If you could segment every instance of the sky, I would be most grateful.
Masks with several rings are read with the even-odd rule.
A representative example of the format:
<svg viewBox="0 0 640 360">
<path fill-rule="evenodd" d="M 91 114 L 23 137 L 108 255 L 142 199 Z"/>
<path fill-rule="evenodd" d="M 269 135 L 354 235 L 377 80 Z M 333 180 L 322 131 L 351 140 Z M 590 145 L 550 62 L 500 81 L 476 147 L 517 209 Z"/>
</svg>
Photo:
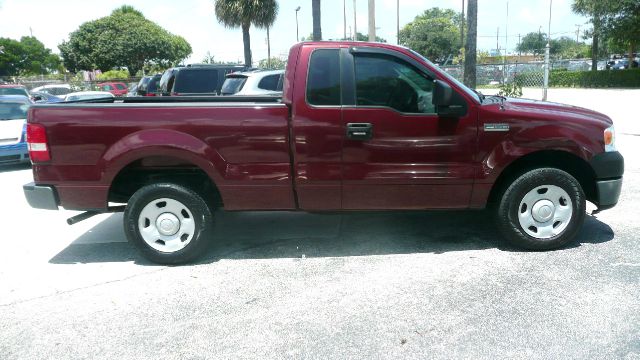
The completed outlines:
<svg viewBox="0 0 640 360">
<path fill-rule="evenodd" d="M 58 44 L 64 40 L 84 22 L 109 15 L 113 9 L 125 4 L 134 6 L 148 18 L 173 33 L 183 36 L 192 46 L 193 54 L 186 62 L 200 62 L 209 51 L 218 61 L 238 61 L 243 59 L 242 33 L 240 29 L 228 29 L 218 23 L 215 16 L 213 0 L 56 0 L 0 0 L 0 36 L 18 39 L 31 33 L 56 53 Z M 542 32 L 548 32 L 550 0 L 478 0 L 478 49 L 489 51 L 496 48 L 496 33 L 499 27 L 499 48 L 513 52 L 518 42 L 518 36 L 538 31 L 542 25 Z M 298 17 L 299 37 L 307 37 L 312 31 L 311 0 L 279 0 L 279 11 L 276 21 L 270 31 L 272 56 L 285 58 L 291 45 L 296 42 L 296 7 L 300 6 Z M 570 7 L 572 0 L 552 0 L 551 34 L 553 38 L 564 36 L 576 37 L 577 24 L 581 26 L 581 31 L 589 27 L 587 19 L 572 13 Z M 321 25 L 324 39 L 341 38 L 344 32 L 343 19 L 343 0 L 321 0 Z M 450 8 L 461 12 L 462 0 L 400 0 L 400 28 L 410 22 L 426 9 L 433 7 Z M 377 34 L 391 43 L 396 44 L 396 0 L 375 0 Z M 254 62 L 267 57 L 266 30 L 251 27 L 251 44 Z M 356 24 L 358 32 L 367 34 L 368 22 L 368 0 L 356 0 Z M 347 34 L 351 33 L 354 22 L 353 0 L 346 0 Z M 507 18 L 507 4 L 509 9 Z"/>
</svg>

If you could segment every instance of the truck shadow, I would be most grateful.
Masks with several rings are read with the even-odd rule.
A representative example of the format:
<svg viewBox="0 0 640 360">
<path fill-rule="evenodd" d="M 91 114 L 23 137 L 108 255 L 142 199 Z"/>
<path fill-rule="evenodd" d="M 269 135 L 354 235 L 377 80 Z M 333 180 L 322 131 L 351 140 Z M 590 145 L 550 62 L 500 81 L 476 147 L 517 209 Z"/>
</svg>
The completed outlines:
<svg viewBox="0 0 640 360">
<path fill-rule="evenodd" d="M 198 263 L 210 263 L 222 260 L 288 258 L 338 257 L 420 253 L 437 253 L 489 249 L 498 249 L 504 251 L 521 251 L 505 244 L 498 233 L 488 212 L 484 211 L 385 212 L 314 213 L 282 212 L 229 212 L 219 211 L 215 213 L 216 223 L 213 235 L 214 243 Z M 60 264 L 114 262 L 132 261 L 145 265 L 154 265 L 141 257 L 132 245 L 127 243 L 122 227 L 122 215 L 115 213 L 79 237 L 65 249 L 50 259 L 50 263 Z M 575 241 L 565 249 L 587 244 L 603 243 L 614 239 L 613 229 L 595 217 L 587 215 L 584 226 Z"/>
<path fill-rule="evenodd" d="M 2 165 L 0 165 L 0 173 L 11 172 L 15 171 L 26 170 L 31 168 L 31 164 L 29 163 L 24 163 L 20 164 Z"/>
</svg>

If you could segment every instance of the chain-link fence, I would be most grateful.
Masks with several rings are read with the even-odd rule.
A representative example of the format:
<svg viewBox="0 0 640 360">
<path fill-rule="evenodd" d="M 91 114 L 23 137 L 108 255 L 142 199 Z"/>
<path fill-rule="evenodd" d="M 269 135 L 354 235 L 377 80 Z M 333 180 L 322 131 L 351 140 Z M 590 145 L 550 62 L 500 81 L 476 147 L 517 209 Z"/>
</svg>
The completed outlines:
<svg viewBox="0 0 640 360">
<path fill-rule="evenodd" d="M 488 86 L 495 86 L 514 82 L 523 87 L 534 87 L 538 88 L 543 87 L 544 77 L 544 62 L 538 60 L 537 62 L 497 64 L 485 64 L 477 65 L 476 72 L 477 82 L 477 86 L 481 87 Z M 551 70 L 564 69 L 570 71 L 585 71 L 590 70 L 591 66 L 590 60 L 576 59 L 578 60 L 558 60 L 551 62 L 550 66 Z M 457 79 L 462 81 L 464 68 L 461 66 L 446 66 L 442 68 Z"/>
<path fill-rule="evenodd" d="M 48 85 L 64 84 L 66 85 L 70 85 L 74 91 L 90 91 L 101 90 L 98 86 L 98 84 L 106 82 L 118 82 L 125 83 L 129 89 L 140 81 L 140 77 L 132 77 L 124 79 L 95 80 L 97 79 L 86 80 L 80 76 L 58 75 L 49 75 L 47 76 L 12 77 L 2 78 L 0 81 L 7 83 L 14 83 L 23 85 L 30 90 L 41 86 Z"/>
</svg>

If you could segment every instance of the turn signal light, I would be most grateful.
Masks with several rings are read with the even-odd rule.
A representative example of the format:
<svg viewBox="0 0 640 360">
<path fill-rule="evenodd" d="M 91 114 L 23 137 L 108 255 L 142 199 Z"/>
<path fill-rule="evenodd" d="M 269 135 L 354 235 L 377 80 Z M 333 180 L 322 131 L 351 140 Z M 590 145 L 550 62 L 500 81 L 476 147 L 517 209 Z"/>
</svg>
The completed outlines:
<svg viewBox="0 0 640 360">
<path fill-rule="evenodd" d="M 615 145 L 615 128 L 612 126 L 604 130 L 604 139 L 605 151 L 608 152 L 617 151 Z"/>
<path fill-rule="evenodd" d="M 35 124 L 27 123 L 27 142 L 29 153 L 30 158 L 33 163 L 43 162 L 47 162 L 51 160 L 45 127 L 39 124 Z"/>
</svg>

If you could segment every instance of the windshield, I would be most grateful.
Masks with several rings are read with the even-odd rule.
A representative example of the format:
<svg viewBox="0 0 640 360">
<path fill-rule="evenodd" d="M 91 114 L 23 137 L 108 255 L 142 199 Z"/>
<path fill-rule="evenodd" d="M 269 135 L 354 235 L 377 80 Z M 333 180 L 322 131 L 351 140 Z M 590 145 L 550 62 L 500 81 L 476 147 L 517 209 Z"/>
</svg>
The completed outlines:
<svg viewBox="0 0 640 360">
<path fill-rule="evenodd" d="M 243 87 L 247 79 L 246 77 L 231 77 L 226 79 L 222 87 L 221 92 L 222 95 L 231 95 L 236 93 L 240 91 Z"/>
<path fill-rule="evenodd" d="M 7 102 L 0 102 L 0 121 L 7 120 L 26 119 L 27 115 L 27 111 L 29 107 L 29 105 L 25 103 L 21 103 L 15 102 L 17 103 Z"/>
<path fill-rule="evenodd" d="M 0 88 L 0 95 L 23 95 L 28 97 L 29 95 L 26 89 L 17 87 L 15 88 Z"/>
<path fill-rule="evenodd" d="M 446 78 L 455 84 L 466 93 L 470 96 L 475 99 L 482 104 L 482 100 L 480 95 L 446 72 L 442 70 L 435 65 L 426 58 L 413 50 L 409 49 L 413 54 L 417 56 L 431 66 L 434 71 Z"/>
<path fill-rule="evenodd" d="M 153 76 L 155 77 L 151 78 L 147 85 L 147 90 L 145 90 L 149 93 L 156 93 L 158 89 L 158 87 L 161 77 L 159 76 Z"/>
</svg>

